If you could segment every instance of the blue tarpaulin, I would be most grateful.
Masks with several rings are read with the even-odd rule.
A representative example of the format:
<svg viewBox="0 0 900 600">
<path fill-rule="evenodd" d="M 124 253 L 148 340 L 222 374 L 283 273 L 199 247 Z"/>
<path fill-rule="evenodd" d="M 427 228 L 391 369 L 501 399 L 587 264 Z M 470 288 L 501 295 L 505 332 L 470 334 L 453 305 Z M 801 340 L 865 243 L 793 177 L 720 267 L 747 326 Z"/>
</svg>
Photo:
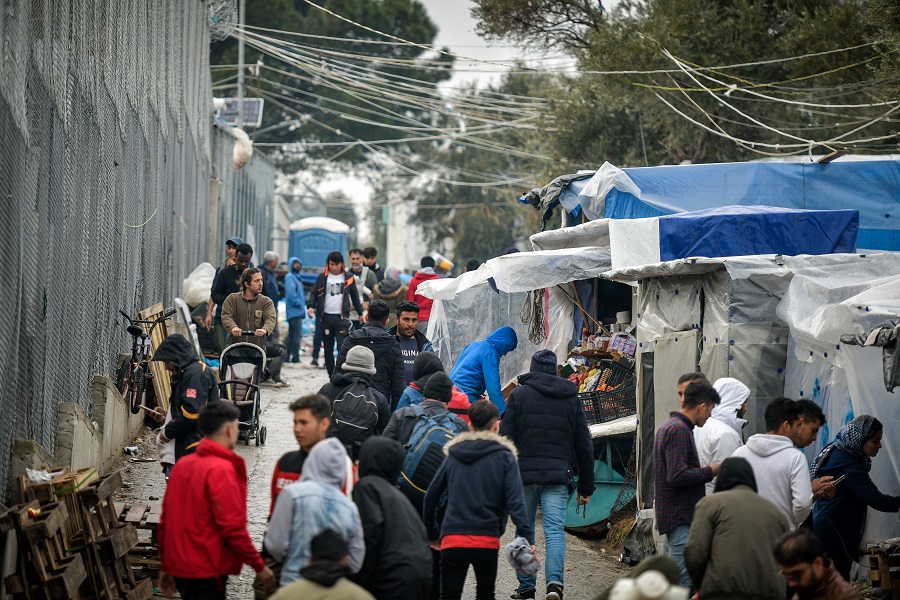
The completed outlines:
<svg viewBox="0 0 900 600">
<path fill-rule="evenodd" d="M 622 169 L 640 190 L 640 197 L 614 188 L 606 194 L 601 216 L 613 219 L 652 217 L 732 205 L 777 207 L 820 210 L 853 209 L 859 211 L 859 228 L 857 246 L 862 249 L 900 250 L 900 160 L 842 161 L 829 163 L 776 163 L 756 162 L 628 168 Z M 572 182 L 559 197 L 559 203 L 571 213 L 588 199 L 580 195 L 590 180 Z"/>
</svg>

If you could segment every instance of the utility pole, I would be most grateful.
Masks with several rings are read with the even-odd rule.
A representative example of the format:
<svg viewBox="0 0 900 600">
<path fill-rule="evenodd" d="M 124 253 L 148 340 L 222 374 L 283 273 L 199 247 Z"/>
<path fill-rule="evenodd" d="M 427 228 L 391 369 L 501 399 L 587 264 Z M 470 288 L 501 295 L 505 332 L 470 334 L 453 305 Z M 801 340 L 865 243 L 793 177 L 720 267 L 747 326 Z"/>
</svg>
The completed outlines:
<svg viewBox="0 0 900 600">
<path fill-rule="evenodd" d="M 243 36 L 243 32 L 245 23 L 245 0 L 239 0 L 239 28 L 240 36 L 238 40 L 238 66 L 237 89 L 238 113 L 236 126 L 243 129 L 244 103 L 244 73 L 245 51 Z"/>
</svg>

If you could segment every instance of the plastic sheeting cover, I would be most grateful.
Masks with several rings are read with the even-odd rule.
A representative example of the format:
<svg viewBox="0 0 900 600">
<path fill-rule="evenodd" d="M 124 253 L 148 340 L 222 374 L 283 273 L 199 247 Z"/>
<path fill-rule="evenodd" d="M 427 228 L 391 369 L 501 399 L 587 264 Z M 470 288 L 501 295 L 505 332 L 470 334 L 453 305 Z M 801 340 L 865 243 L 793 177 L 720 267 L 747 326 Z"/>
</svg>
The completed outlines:
<svg viewBox="0 0 900 600">
<path fill-rule="evenodd" d="M 608 219 L 599 219 L 570 227 L 533 234 L 530 239 L 534 250 L 550 250 L 589 247 L 610 248 L 609 223 Z"/>
</svg>

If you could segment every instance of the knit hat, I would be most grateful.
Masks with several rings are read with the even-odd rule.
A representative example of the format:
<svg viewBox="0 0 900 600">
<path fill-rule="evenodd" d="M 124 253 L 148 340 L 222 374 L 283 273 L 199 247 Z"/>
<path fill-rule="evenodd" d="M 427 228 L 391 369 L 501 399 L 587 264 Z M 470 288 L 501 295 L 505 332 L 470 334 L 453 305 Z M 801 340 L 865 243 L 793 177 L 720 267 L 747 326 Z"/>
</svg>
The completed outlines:
<svg viewBox="0 0 900 600">
<path fill-rule="evenodd" d="M 346 360 L 342 366 L 342 370 L 362 373 L 372 375 L 376 373 L 374 352 L 365 346 L 353 346 L 347 354 Z"/>
<path fill-rule="evenodd" d="M 545 349 L 537 351 L 533 354 L 530 365 L 530 372 L 545 373 L 556 375 L 558 375 L 557 358 L 556 354 L 549 350 Z"/>
<path fill-rule="evenodd" d="M 437 372 L 431 376 L 426 384 L 423 394 L 424 399 L 429 400 L 437 400 L 448 404 L 451 399 L 453 387 L 452 380 L 443 372 Z"/>
<path fill-rule="evenodd" d="M 429 376 L 444 369 L 439 357 L 434 352 L 420 352 L 414 360 L 412 372 L 413 380 L 418 380 L 426 376 Z"/>
<path fill-rule="evenodd" d="M 310 546 L 311 560 L 331 560 L 340 561 L 349 554 L 349 550 L 348 545 L 341 535 L 331 529 L 326 529 L 311 539 Z"/>
</svg>

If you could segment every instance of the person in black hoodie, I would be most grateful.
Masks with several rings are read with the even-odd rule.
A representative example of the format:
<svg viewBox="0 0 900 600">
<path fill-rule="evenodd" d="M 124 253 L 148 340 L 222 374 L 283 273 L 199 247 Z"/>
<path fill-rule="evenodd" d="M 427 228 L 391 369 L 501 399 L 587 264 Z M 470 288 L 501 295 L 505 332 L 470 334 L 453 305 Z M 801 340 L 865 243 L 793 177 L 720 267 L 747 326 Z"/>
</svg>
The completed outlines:
<svg viewBox="0 0 900 600">
<path fill-rule="evenodd" d="M 160 442 L 164 443 L 175 439 L 175 455 L 176 461 L 195 450 L 203 436 L 197 426 L 198 413 L 207 403 L 219 400 L 219 392 L 215 375 L 211 369 L 197 356 L 188 340 L 180 334 L 174 334 L 164 339 L 154 354 L 152 360 L 165 362 L 166 369 L 172 373 L 171 394 L 169 401 L 172 418 L 163 428 L 160 435 Z M 159 406 L 153 416 L 156 420 L 161 421 L 165 418 L 165 413 Z"/>
<path fill-rule="evenodd" d="M 395 408 L 406 386 L 404 375 L 404 363 L 398 338 L 387 331 L 386 326 L 390 310 L 385 302 L 377 300 L 370 303 L 367 322 L 365 326 L 350 333 L 341 346 L 335 368 L 335 373 L 341 373 L 348 353 L 354 346 L 365 346 L 374 352 L 376 373 L 372 377 L 372 386 L 388 399 L 391 409 Z"/>
<path fill-rule="evenodd" d="M 542 520 L 546 542 L 546 570 L 547 600 L 562 600 L 565 546 L 564 523 L 572 476 L 572 466 L 577 464 L 579 504 L 587 504 L 594 491 L 593 449 L 590 434 L 575 384 L 558 376 L 557 357 L 551 350 L 540 350 L 532 356 L 530 372 L 518 377 L 519 386 L 509 394 L 499 433 L 512 440 L 520 450 L 519 465 L 530 523 L 534 527 L 537 504 L 542 506 Z M 512 598 L 535 598 L 536 580 L 535 576 L 518 576 L 519 586 Z"/>
<path fill-rule="evenodd" d="M 327 267 L 325 272 L 319 275 L 314 285 L 308 306 L 308 317 L 315 317 L 317 330 L 321 325 L 325 364 L 329 377 L 333 375 L 335 369 L 334 354 L 335 344 L 339 350 L 343 345 L 352 324 L 348 318 L 351 304 L 360 316 L 364 312 L 354 275 L 345 271 L 343 255 L 339 252 L 334 250 L 326 258 Z M 316 346 L 314 353 L 318 352 Z"/>
<path fill-rule="evenodd" d="M 469 565 L 473 566 L 477 583 L 476 600 L 493 600 L 494 596 L 500 540 L 510 516 L 516 526 L 516 534 L 534 545 L 534 528 L 526 510 L 522 483 L 516 459 L 516 447 L 507 439 L 497 435 L 500 415 L 496 405 L 486 399 L 472 404 L 469 410 L 471 432 L 459 435 L 444 446 L 446 458 L 429 486 L 425 497 L 423 515 L 430 540 L 439 541 L 441 556 L 441 600 L 457 600 L 461 597 Z M 438 508 L 443 494 L 446 494 L 446 509 L 439 523 Z"/>
<path fill-rule="evenodd" d="M 360 478 L 353 490 L 353 499 L 358 507 L 364 531 L 366 550 L 364 561 L 360 571 L 351 579 L 373 594 L 377 600 L 391 600 L 396 598 L 399 590 L 403 590 L 403 597 L 412 600 L 427 600 L 431 594 L 432 568 L 427 533 L 419 515 L 407 498 L 395 485 L 400 473 L 405 453 L 399 442 L 383 437 L 371 437 L 363 443 L 360 455 L 358 471 Z"/>
</svg>

